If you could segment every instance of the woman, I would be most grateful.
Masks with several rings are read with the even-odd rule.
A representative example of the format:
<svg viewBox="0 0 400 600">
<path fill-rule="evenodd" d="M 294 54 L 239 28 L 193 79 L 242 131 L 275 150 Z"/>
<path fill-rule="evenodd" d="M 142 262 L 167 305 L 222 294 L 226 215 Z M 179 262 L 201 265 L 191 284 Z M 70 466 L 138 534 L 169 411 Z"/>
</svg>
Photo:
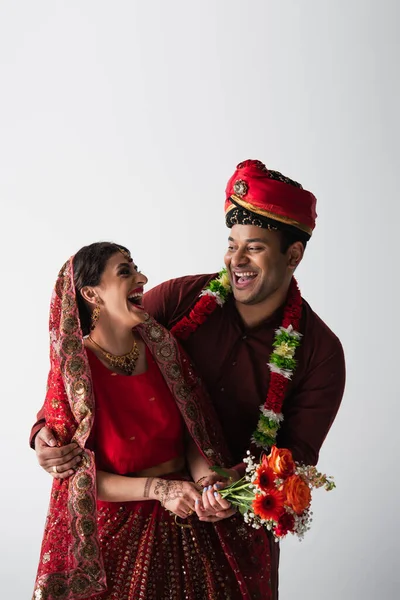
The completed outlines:
<svg viewBox="0 0 400 600">
<path fill-rule="evenodd" d="M 52 298 L 50 321 L 51 363 L 45 407 L 47 425 L 52 428 L 60 445 L 75 441 L 84 449 L 81 462 L 70 480 L 54 480 L 34 595 L 35 600 L 94 598 L 99 600 L 234 599 L 269 599 L 269 556 L 262 534 L 244 525 L 239 517 L 221 520 L 215 515 L 228 506 L 215 489 L 216 476 L 210 468 L 214 464 L 229 466 L 229 458 L 213 410 L 188 361 L 170 334 L 141 309 L 141 296 L 147 279 L 135 266 L 126 248 L 110 243 L 97 243 L 83 248 L 61 269 Z M 201 521 L 211 517 L 214 523 Z"/>
</svg>

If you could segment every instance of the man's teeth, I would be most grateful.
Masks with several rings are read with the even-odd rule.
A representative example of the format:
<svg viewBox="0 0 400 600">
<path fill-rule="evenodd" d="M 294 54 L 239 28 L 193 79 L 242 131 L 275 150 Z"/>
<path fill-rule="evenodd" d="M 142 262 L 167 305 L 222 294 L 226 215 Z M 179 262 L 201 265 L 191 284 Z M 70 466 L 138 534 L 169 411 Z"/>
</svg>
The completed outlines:
<svg viewBox="0 0 400 600">
<path fill-rule="evenodd" d="M 257 274 L 253 272 L 236 272 L 234 273 L 236 280 L 237 283 L 240 284 L 253 279 L 255 278 Z"/>
<path fill-rule="evenodd" d="M 242 279 L 240 280 L 246 279 L 250 279 L 255 277 L 256 275 L 256 273 L 252 272 L 235 272 L 235 275 L 237 279 Z"/>
</svg>

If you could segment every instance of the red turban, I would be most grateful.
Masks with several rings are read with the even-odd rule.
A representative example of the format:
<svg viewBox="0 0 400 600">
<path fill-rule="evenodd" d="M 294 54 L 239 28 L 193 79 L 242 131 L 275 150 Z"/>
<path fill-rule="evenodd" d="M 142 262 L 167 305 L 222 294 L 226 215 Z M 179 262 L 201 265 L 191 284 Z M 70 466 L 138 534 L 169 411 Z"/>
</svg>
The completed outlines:
<svg viewBox="0 0 400 600">
<path fill-rule="evenodd" d="M 228 182 L 226 190 L 225 212 L 227 216 L 231 210 L 241 208 L 260 217 L 275 221 L 291 228 L 297 228 L 310 236 L 315 226 L 316 215 L 316 199 L 313 194 L 303 189 L 301 185 L 296 183 L 275 171 L 269 171 L 264 164 L 257 160 L 246 160 L 238 165 L 234 174 Z"/>
</svg>

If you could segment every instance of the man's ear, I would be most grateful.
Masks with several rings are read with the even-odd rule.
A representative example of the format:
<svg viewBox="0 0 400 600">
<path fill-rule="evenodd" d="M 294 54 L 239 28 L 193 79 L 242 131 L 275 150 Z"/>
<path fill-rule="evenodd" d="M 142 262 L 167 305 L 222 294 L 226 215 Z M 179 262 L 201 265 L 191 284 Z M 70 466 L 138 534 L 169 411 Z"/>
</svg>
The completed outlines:
<svg viewBox="0 0 400 600">
<path fill-rule="evenodd" d="M 288 252 L 288 264 L 289 268 L 295 270 L 300 263 L 303 257 L 304 253 L 304 247 L 301 241 L 297 241 L 289 247 Z"/>
<path fill-rule="evenodd" d="M 88 286 L 84 286 L 80 291 L 80 293 L 84 300 L 93 305 L 95 305 L 99 303 L 99 298 L 97 293 L 93 287 Z"/>
</svg>

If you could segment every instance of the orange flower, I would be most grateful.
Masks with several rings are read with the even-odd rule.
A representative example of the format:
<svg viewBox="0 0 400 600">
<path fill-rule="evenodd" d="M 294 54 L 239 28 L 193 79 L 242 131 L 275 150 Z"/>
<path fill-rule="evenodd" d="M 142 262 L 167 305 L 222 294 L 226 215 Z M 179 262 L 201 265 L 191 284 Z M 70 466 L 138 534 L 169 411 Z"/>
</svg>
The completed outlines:
<svg viewBox="0 0 400 600">
<path fill-rule="evenodd" d="M 259 487 L 263 491 L 267 492 L 271 487 L 275 488 L 275 481 L 277 477 L 273 470 L 269 467 L 267 463 L 263 461 L 256 470 L 257 476 L 253 483 Z"/>
<path fill-rule="evenodd" d="M 252 505 L 254 513 L 260 517 L 261 519 L 278 521 L 284 510 L 284 494 L 275 488 L 270 488 L 266 494 L 258 494 L 253 501 Z"/>
<path fill-rule="evenodd" d="M 299 515 L 307 508 L 308 508 L 311 502 L 311 492 L 309 486 L 304 482 L 302 478 L 297 475 L 292 475 L 285 481 L 284 488 L 284 492 L 286 496 L 285 504 L 291 508 L 295 513 Z"/>
<path fill-rule="evenodd" d="M 271 449 L 271 453 L 268 457 L 268 463 L 270 466 L 280 478 L 285 479 L 293 474 L 295 469 L 295 464 L 290 450 L 285 448 L 278 448 L 274 445 Z"/>
</svg>

